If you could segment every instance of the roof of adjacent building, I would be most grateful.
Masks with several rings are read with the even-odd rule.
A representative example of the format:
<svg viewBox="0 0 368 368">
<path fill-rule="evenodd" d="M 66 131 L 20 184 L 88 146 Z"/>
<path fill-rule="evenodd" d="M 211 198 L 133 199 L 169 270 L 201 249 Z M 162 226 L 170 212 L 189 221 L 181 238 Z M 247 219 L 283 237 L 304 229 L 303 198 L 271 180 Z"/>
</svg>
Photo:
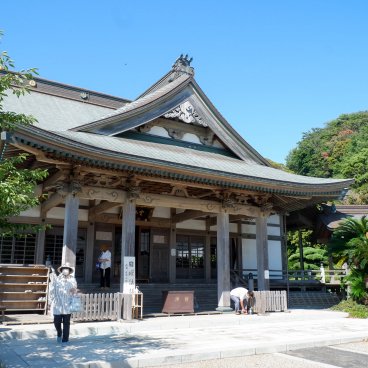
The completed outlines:
<svg viewBox="0 0 368 368">
<path fill-rule="evenodd" d="M 327 228 L 328 230 L 332 231 L 337 228 L 342 221 L 347 218 L 352 218 L 359 219 L 363 217 L 368 215 L 368 205 L 333 205 L 331 206 L 324 206 L 324 212 L 321 214 L 319 216 L 322 222 Z"/>
</svg>

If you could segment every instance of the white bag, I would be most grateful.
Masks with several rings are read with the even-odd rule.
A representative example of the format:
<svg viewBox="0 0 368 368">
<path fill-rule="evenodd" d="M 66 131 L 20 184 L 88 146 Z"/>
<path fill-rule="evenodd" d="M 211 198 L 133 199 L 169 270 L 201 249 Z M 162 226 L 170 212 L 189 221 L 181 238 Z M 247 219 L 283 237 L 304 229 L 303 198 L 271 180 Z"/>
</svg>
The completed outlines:
<svg viewBox="0 0 368 368">
<path fill-rule="evenodd" d="M 78 313 L 83 311 L 83 308 L 81 298 L 78 296 L 73 296 L 71 297 L 70 306 L 70 312 L 73 313 Z"/>
</svg>

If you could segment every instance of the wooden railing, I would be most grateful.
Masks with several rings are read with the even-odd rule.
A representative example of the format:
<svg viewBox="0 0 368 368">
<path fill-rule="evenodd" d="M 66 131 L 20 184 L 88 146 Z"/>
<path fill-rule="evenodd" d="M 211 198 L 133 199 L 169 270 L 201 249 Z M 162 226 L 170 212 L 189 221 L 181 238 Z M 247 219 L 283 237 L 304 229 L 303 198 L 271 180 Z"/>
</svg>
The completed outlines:
<svg viewBox="0 0 368 368">
<path fill-rule="evenodd" d="M 318 282 L 324 284 L 340 284 L 342 280 L 346 275 L 346 269 L 335 269 L 331 270 L 327 269 L 319 269 L 317 270 L 290 270 L 286 271 L 278 270 L 269 270 L 270 280 L 287 280 L 291 282 L 294 281 L 313 281 Z M 241 269 L 239 270 L 231 270 L 231 277 L 233 281 L 238 284 L 242 284 L 247 285 L 249 280 L 250 276 L 256 280 L 257 278 L 257 269 Z"/>
</svg>

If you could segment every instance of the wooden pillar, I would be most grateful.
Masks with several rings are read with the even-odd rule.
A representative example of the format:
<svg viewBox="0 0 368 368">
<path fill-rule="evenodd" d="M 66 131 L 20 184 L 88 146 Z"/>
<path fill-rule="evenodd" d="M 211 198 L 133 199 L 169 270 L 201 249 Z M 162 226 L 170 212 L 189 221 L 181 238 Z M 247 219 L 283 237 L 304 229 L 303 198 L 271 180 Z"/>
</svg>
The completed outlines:
<svg viewBox="0 0 368 368">
<path fill-rule="evenodd" d="M 267 225 L 267 216 L 261 216 L 256 218 L 256 237 L 257 259 L 257 285 L 258 291 L 269 290 L 269 276 L 268 253 Z"/>
<path fill-rule="evenodd" d="M 300 269 L 303 271 L 304 271 L 304 258 L 303 245 L 302 234 L 302 230 L 300 229 L 298 229 L 298 240 L 300 255 Z M 303 273 L 303 277 L 304 277 L 304 273 Z"/>
<path fill-rule="evenodd" d="M 120 291 L 123 292 L 124 282 L 124 257 L 135 257 L 135 229 L 136 207 L 136 203 L 135 199 L 127 199 L 122 208 L 122 214 L 123 212 L 122 221 L 122 234 L 121 253 L 120 286 Z"/>
<path fill-rule="evenodd" d="M 229 215 L 225 213 L 218 213 L 217 216 L 217 273 L 218 295 L 218 306 L 215 310 L 224 311 L 231 311 L 230 304 L 230 266 L 229 233 Z"/>
<path fill-rule="evenodd" d="M 237 264 L 239 272 L 239 275 L 243 276 L 243 262 L 242 253 L 243 255 L 242 248 L 242 224 L 240 220 L 237 224 L 237 234 L 238 232 L 237 241 L 237 257 L 238 261 Z"/>
<path fill-rule="evenodd" d="M 37 246 L 35 263 L 38 264 L 44 264 L 45 262 L 44 256 L 45 240 L 45 230 L 39 230 L 37 234 Z"/>
<path fill-rule="evenodd" d="M 205 247 L 205 278 L 207 282 L 211 282 L 211 243 L 210 226 L 210 222 L 208 218 L 206 221 L 206 228 Z"/>
<path fill-rule="evenodd" d="M 288 264 L 287 243 L 286 222 L 286 216 L 284 215 L 279 215 L 280 217 L 280 221 L 281 241 L 282 261 L 283 279 L 288 279 Z"/>
<path fill-rule="evenodd" d="M 176 281 L 176 226 L 175 222 L 174 225 L 170 220 L 170 248 L 169 269 L 169 279 L 170 283 L 175 283 Z M 171 219 L 176 212 L 176 210 L 175 209 L 171 209 Z"/>
<path fill-rule="evenodd" d="M 77 240 L 78 228 L 78 220 L 79 198 L 71 193 L 67 193 L 65 200 L 65 209 L 64 230 L 63 239 L 62 262 L 63 264 L 68 262 L 71 266 L 75 267 L 76 257 Z"/>
<path fill-rule="evenodd" d="M 85 254 L 85 282 L 90 283 L 92 282 L 93 276 L 93 272 L 95 265 L 96 259 L 95 261 L 94 256 L 95 232 L 95 224 L 94 222 L 90 222 L 88 223 L 87 232 L 87 238 Z"/>
</svg>

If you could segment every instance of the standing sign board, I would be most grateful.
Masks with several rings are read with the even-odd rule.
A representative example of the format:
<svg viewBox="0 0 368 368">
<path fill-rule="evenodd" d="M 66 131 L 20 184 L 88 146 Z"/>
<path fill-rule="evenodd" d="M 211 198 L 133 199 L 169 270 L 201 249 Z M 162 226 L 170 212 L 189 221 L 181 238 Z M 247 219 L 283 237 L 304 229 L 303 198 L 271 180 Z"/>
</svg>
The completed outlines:
<svg viewBox="0 0 368 368">
<path fill-rule="evenodd" d="M 126 294 L 133 294 L 135 291 L 135 257 L 129 257 L 125 256 L 124 258 L 123 256 L 124 268 L 124 276 L 123 293 Z"/>
</svg>

